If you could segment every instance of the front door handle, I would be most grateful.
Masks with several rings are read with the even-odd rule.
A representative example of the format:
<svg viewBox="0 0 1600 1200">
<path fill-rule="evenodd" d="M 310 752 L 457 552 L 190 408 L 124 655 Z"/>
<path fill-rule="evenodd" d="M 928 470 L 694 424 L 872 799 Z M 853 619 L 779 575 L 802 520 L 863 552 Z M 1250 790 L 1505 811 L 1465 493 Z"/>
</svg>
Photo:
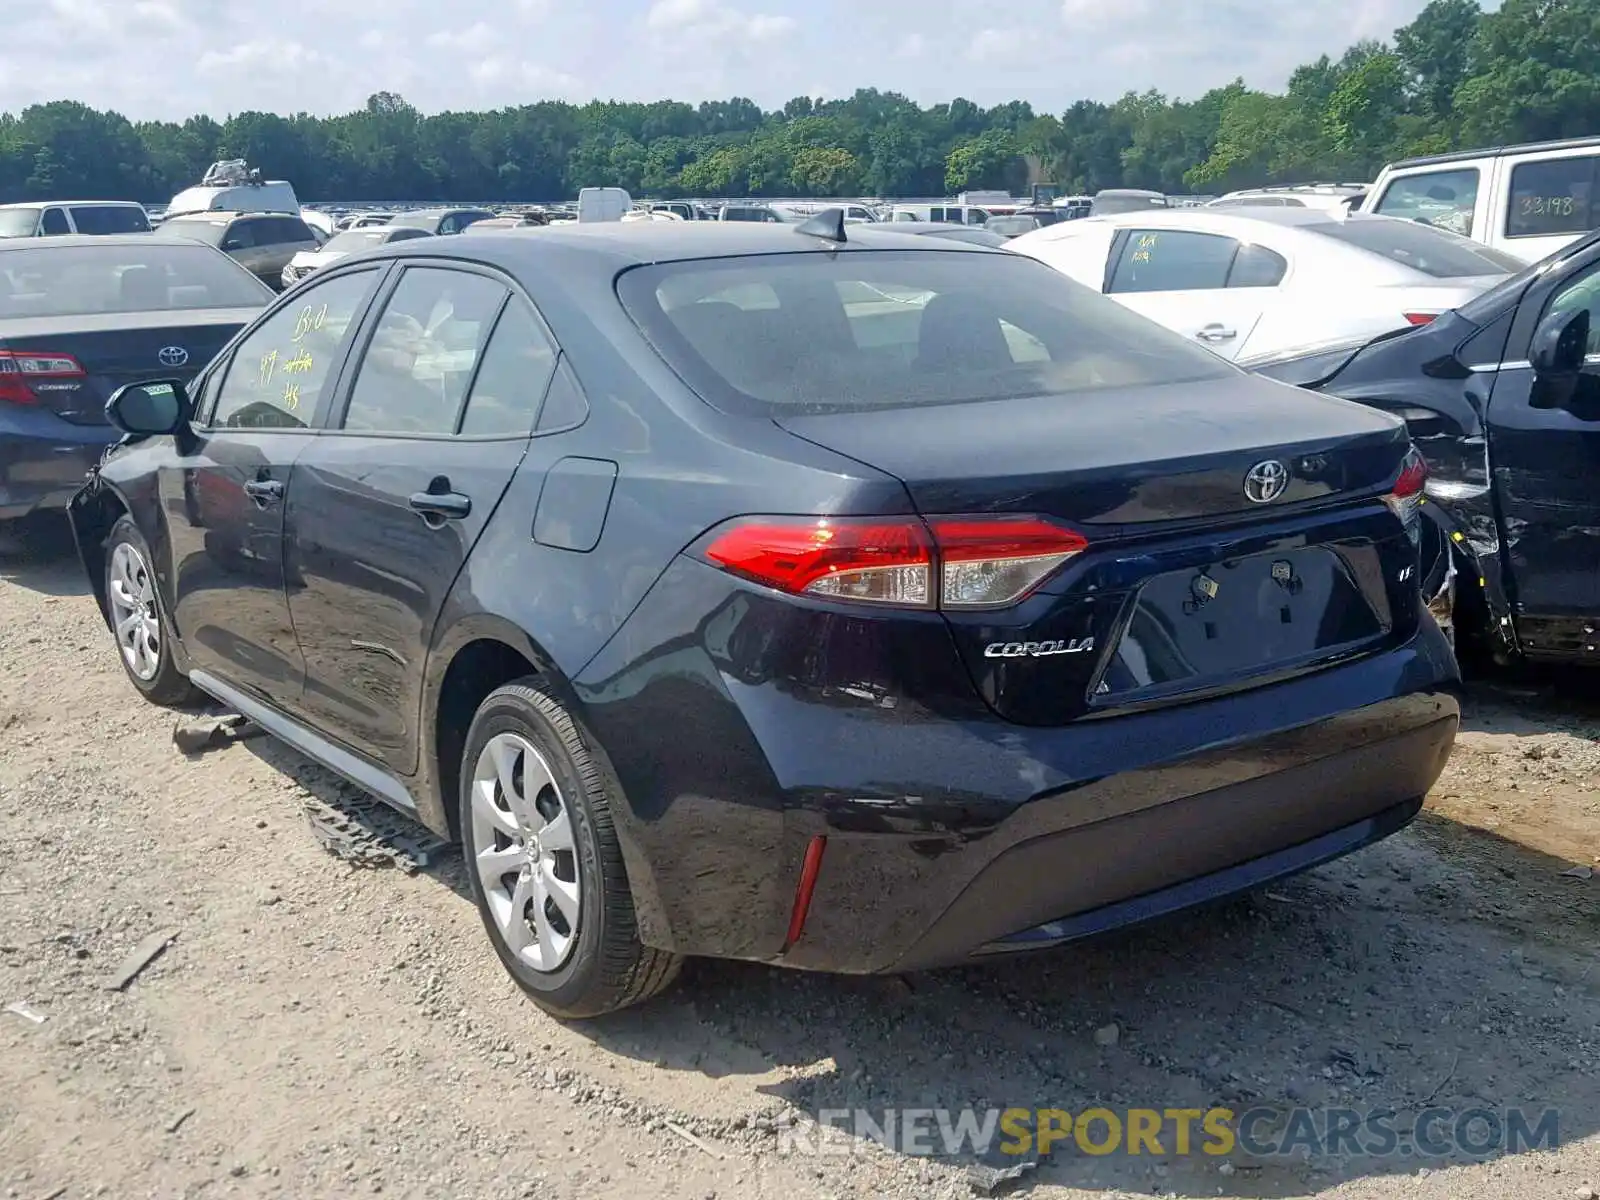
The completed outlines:
<svg viewBox="0 0 1600 1200">
<path fill-rule="evenodd" d="M 410 506 L 425 517 L 460 520 L 469 516 L 472 508 L 470 497 L 460 493 L 424 491 L 415 493 L 409 499 Z"/>
<path fill-rule="evenodd" d="M 1233 339 L 1237 336 L 1236 332 L 1233 328 L 1228 328 L 1219 323 L 1211 323 L 1201 328 L 1195 335 L 1197 339 L 1208 342 L 1221 342 Z"/>
<path fill-rule="evenodd" d="M 248 481 L 244 485 L 244 492 L 261 507 L 265 507 L 281 498 L 285 487 L 281 481 L 273 479 L 257 479 Z"/>
</svg>

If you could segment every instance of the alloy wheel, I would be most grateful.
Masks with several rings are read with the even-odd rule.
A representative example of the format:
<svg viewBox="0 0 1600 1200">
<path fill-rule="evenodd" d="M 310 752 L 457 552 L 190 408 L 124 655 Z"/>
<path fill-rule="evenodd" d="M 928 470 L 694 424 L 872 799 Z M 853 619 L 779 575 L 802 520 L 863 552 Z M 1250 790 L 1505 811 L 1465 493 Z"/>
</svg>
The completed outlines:
<svg viewBox="0 0 1600 1200">
<path fill-rule="evenodd" d="M 581 913 L 580 878 L 570 809 L 545 758 L 524 735 L 500 732 L 489 739 L 475 764 L 471 797 L 472 842 L 476 869 L 490 915 L 509 952 L 533 970 L 550 973 L 563 965 L 575 947 Z"/>
<path fill-rule="evenodd" d="M 129 542 L 121 542 L 114 548 L 109 569 L 108 592 L 115 635 L 123 658 L 129 670 L 140 680 L 149 681 L 159 673 L 162 635 L 151 571 L 142 553 Z"/>
</svg>

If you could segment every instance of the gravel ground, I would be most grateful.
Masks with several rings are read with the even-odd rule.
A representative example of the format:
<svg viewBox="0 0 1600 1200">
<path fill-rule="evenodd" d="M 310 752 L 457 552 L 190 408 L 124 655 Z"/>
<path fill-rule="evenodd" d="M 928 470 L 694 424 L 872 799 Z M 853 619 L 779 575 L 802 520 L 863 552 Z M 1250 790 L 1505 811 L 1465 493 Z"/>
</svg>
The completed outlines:
<svg viewBox="0 0 1600 1200">
<path fill-rule="evenodd" d="M 73 562 L 0 565 L 0 881 L 0 1007 L 22 1001 L 42 1022 L 0 1010 L 0 1195 L 23 1200 L 210 1196 L 514 1198 L 956 1197 L 970 1194 L 965 1162 L 918 1159 L 860 1143 L 852 1156 L 780 1155 L 773 1121 L 829 1107 L 1090 1106 L 1431 1105 L 1560 1108 L 1562 1148 L 1475 1161 L 1388 1158 L 1293 1160 L 1055 1155 L 1017 1185 L 1032 1196 L 1578 1198 L 1600 1187 L 1600 881 L 1562 872 L 1600 864 L 1600 690 L 1562 681 L 1474 690 L 1459 747 L 1422 820 L 1389 842 L 1256 896 L 1058 954 L 993 967 L 890 980 L 831 979 L 738 964 L 696 963 L 660 1002 L 600 1022 L 562 1027 L 521 998 L 490 954 L 453 855 L 421 873 L 356 868 L 323 851 L 303 816 L 308 795 L 341 804 L 340 784 L 278 744 L 255 738 L 187 760 L 171 744 L 172 715 L 143 704 L 127 684 Z M 121 992 L 104 985 L 131 947 L 165 930 L 172 943 Z"/>
</svg>

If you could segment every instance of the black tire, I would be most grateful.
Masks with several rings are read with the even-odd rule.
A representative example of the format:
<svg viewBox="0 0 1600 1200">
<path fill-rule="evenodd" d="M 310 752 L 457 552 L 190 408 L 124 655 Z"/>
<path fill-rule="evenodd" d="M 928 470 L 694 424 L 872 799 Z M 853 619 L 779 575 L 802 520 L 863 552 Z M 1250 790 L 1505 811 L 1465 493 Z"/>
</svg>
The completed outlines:
<svg viewBox="0 0 1600 1200">
<path fill-rule="evenodd" d="M 564 1019 L 591 1018 L 641 1003 L 669 987 L 683 964 L 680 956 L 644 946 L 639 939 L 634 904 L 611 813 L 612 796 L 584 732 L 561 703 L 547 692 L 537 677 L 527 677 L 498 688 L 481 703 L 473 719 L 464 749 L 458 799 L 463 853 L 472 894 L 495 952 L 512 978 L 544 1010 Z M 481 848 L 476 845 L 472 805 L 474 772 L 485 747 L 500 734 L 514 734 L 534 745 L 549 767 L 572 824 L 580 904 L 570 954 L 552 971 L 538 971 L 511 952 L 490 910 L 475 860 Z"/>
<path fill-rule="evenodd" d="M 146 699 L 155 704 L 170 707 L 186 705 L 196 700 L 199 694 L 176 664 L 173 652 L 175 634 L 156 587 L 152 581 L 150 606 L 158 626 L 156 670 L 146 678 L 137 673 L 124 653 L 121 641 L 117 639 L 118 657 L 131 683 Z M 129 546 L 147 572 L 151 570 L 152 557 L 148 545 L 131 517 L 124 514 L 114 525 L 105 543 L 105 586 L 107 590 L 107 611 L 113 614 L 113 635 L 115 640 L 115 610 L 109 594 L 112 583 L 112 567 L 119 546 Z"/>
</svg>

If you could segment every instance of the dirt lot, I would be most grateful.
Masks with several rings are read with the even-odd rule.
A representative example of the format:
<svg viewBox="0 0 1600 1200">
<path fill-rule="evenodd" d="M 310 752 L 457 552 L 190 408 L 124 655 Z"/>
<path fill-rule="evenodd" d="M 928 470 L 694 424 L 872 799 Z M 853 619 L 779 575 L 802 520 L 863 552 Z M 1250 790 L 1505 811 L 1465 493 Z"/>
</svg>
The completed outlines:
<svg viewBox="0 0 1600 1200">
<path fill-rule="evenodd" d="M 964 1164 L 896 1156 L 871 1145 L 846 1158 L 779 1155 L 772 1118 L 853 1104 L 882 1107 L 1297 1104 L 1560 1108 L 1562 1148 L 1477 1162 L 1364 1159 L 1303 1162 L 1058 1155 L 1020 1183 L 1033 1196 L 1579 1197 L 1600 1186 L 1600 883 L 1562 872 L 1600 864 L 1600 686 L 1576 693 L 1572 681 L 1474 691 L 1461 743 L 1422 820 L 1389 842 L 1257 896 L 1045 958 L 905 980 L 839 980 L 733 964 L 694 964 L 679 987 L 653 1006 L 584 1027 L 562 1027 L 522 1000 L 489 954 L 454 859 L 422 873 L 356 869 L 322 850 L 301 808 L 308 792 L 339 803 L 341 786 L 284 748 L 258 738 L 187 761 L 170 743 L 172 717 L 137 700 L 71 562 L 0 568 L 0 1009 L 21 1000 L 44 1022 L 0 1010 L 0 1195 L 22 1198 L 383 1195 L 495 1200 L 516 1197 L 952 1197 L 970 1194 Z M 124 992 L 102 987 L 130 947 L 160 929 L 176 939 Z"/>
</svg>

